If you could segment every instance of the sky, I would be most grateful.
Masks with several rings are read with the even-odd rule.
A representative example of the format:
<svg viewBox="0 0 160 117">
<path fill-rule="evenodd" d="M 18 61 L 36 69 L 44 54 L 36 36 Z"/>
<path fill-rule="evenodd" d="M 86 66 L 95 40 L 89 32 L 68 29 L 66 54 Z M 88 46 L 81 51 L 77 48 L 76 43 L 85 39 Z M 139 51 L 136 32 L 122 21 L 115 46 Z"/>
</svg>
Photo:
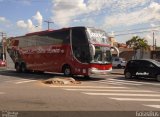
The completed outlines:
<svg viewBox="0 0 160 117">
<path fill-rule="evenodd" d="M 50 24 L 50 29 L 57 29 L 66 27 L 79 26 L 86 26 L 98 28 L 105 30 L 109 35 L 114 35 L 118 43 L 126 43 L 126 41 L 130 39 L 134 36 L 139 36 L 146 39 L 151 46 L 153 43 L 153 32 L 155 33 L 155 37 L 157 46 L 160 46 L 160 0 L 0 0 L 0 32 L 5 32 L 8 37 L 19 36 L 24 35 L 27 33 L 44 30 L 47 30 L 47 23 L 44 21 L 48 21 L 55 22 Z"/>
</svg>

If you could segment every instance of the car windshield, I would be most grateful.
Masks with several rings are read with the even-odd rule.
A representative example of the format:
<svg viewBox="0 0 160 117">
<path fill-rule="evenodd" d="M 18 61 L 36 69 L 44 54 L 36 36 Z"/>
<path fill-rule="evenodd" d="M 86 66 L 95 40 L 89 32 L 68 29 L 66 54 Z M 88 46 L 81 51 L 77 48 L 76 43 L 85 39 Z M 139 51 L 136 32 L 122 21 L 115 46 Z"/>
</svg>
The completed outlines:
<svg viewBox="0 0 160 117">
<path fill-rule="evenodd" d="M 160 62 L 156 61 L 157 60 L 152 60 L 152 62 L 156 65 L 160 67 Z"/>
</svg>

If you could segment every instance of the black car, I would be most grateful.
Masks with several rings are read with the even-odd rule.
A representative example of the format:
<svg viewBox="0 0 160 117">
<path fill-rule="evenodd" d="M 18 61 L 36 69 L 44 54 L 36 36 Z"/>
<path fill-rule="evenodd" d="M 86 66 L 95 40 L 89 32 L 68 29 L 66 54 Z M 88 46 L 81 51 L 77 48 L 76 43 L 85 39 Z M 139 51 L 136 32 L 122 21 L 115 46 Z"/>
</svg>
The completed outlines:
<svg viewBox="0 0 160 117">
<path fill-rule="evenodd" d="M 143 60 L 131 60 L 127 62 L 124 72 L 125 78 L 139 77 L 148 78 L 153 78 L 157 80 L 158 81 L 160 81 L 160 62 L 159 62 L 155 60 L 149 59 L 145 59 Z"/>
</svg>

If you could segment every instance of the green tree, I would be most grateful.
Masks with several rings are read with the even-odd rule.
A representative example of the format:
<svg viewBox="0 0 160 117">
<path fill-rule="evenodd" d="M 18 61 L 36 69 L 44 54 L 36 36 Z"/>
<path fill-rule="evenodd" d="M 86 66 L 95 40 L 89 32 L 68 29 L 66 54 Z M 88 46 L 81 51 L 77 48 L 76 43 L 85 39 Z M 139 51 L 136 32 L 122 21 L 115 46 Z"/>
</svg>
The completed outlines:
<svg viewBox="0 0 160 117">
<path fill-rule="evenodd" d="M 136 60 L 136 54 L 138 49 L 140 49 L 140 58 L 143 58 L 144 53 L 144 49 L 145 50 L 149 49 L 149 46 L 147 40 L 143 39 L 145 38 L 141 38 L 138 36 L 133 36 L 131 39 L 126 42 L 126 45 L 130 47 L 131 49 L 132 47 L 135 53 L 134 57 Z"/>
</svg>

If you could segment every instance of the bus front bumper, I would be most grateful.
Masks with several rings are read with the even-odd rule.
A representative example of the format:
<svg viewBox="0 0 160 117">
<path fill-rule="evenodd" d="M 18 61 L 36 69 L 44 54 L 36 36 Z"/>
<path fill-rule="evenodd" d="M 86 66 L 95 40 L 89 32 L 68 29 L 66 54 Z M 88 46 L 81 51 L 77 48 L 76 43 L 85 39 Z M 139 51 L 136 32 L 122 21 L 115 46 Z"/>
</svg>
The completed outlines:
<svg viewBox="0 0 160 117">
<path fill-rule="evenodd" d="M 90 73 L 88 73 L 90 77 L 90 75 L 95 75 L 93 74 L 98 75 L 103 75 L 111 73 L 112 69 L 113 68 L 111 68 L 107 70 L 99 70 L 95 68 L 90 68 L 88 72 Z"/>
</svg>

